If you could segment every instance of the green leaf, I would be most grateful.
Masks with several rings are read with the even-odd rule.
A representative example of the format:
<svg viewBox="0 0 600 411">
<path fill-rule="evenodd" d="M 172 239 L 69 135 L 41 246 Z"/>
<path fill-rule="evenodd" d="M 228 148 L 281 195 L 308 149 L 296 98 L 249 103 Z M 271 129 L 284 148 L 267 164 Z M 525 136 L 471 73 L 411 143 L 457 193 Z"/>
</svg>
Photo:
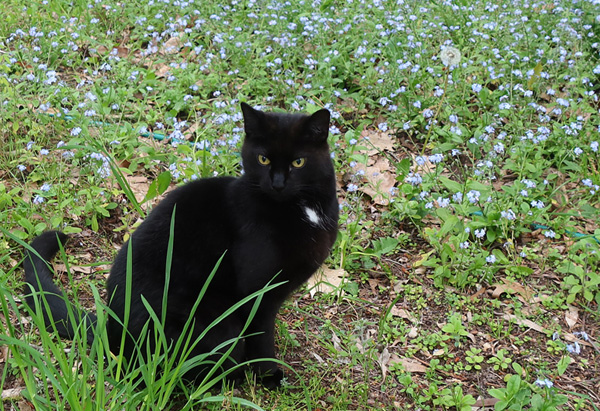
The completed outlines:
<svg viewBox="0 0 600 411">
<path fill-rule="evenodd" d="M 438 233 L 438 237 L 443 237 L 453 229 L 460 222 L 458 218 L 457 217 L 452 215 L 446 220 L 440 229 Z"/>
<path fill-rule="evenodd" d="M 531 90 L 534 83 L 540 77 L 543 67 L 542 63 L 543 62 L 539 61 L 533 70 L 534 72 L 532 76 L 530 78 L 527 83 L 527 87 L 530 91 Z"/>
<path fill-rule="evenodd" d="M 447 189 L 453 193 L 458 192 L 462 192 L 463 188 L 462 184 L 459 183 L 448 178 L 444 176 L 440 176 L 438 179 L 440 183 L 446 187 Z"/>
<path fill-rule="evenodd" d="M 568 366 L 571 362 L 571 357 L 567 355 L 566 355 L 561 358 L 557 364 L 557 366 L 558 374 L 561 375 L 565 372 Z"/>
<path fill-rule="evenodd" d="M 169 186 L 171 182 L 172 177 L 170 171 L 165 171 L 158 176 L 150 185 L 147 193 L 142 203 L 144 203 L 153 199 L 164 193 Z"/>
</svg>

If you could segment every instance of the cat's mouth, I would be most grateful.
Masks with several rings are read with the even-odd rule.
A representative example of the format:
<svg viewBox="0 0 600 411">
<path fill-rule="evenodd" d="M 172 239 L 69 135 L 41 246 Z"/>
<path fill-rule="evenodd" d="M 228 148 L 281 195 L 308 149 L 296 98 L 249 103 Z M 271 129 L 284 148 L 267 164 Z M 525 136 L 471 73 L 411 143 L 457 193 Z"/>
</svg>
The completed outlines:
<svg viewBox="0 0 600 411">
<path fill-rule="evenodd" d="M 290 199 L 291 197 L 289 190 L 286 190 L 285 187 L 279 189 L 272 187 L 265 193 L 272 199 L 279 202 L 282 202 Z"/>
</svg>

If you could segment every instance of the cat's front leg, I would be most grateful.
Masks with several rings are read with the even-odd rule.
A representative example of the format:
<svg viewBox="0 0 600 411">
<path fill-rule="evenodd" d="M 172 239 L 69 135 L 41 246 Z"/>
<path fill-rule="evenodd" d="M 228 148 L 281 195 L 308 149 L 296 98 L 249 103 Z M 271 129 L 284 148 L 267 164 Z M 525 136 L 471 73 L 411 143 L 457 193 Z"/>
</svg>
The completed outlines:
<svg viewBox="0 0 600 411">
<path fill-rule="evenodd" d="M 267 309 L 259 309 L 256 314 L 248 330 L 248 334 L 257 334 L 246 339 L 246 354 L 247 360 L 260 360 L 251 364 L 252 369 L 260 379 L 262 384 L 267 388 L 274 388 L 279 387 L 284 376 L 283 370 L 279 368 L 276 362 L 267 360 L 275 358 L 274 332 L 276 314 L 278 310 L 274 310 L 272 306 Z M 268 301 L 263 301 L 263 305 L 270 305 Z"/>
</svg>

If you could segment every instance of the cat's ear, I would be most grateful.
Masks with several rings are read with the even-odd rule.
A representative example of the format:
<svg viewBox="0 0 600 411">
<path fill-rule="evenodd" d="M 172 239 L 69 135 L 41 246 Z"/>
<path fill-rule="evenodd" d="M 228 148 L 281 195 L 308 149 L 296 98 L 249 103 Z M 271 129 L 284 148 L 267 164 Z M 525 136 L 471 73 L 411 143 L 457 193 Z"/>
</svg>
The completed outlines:
<svg viewBox="0 0 600 411">
<path fill-rule="evenodd" d="M 321 109 L 310 116 L 307 120 L 306 125 L 310 136 L 316 140 L 321 141 L 326 141 L 328 136 L 329 128 L 330 116 L 330 112 L 326 109 Z"/>
<path fill-rule="evenodd" d="M 262 112 L 253 108 L 249 105 L 243 102 L 242 101 L 241 106 L 243 115 L 245 132 L 247 136 L 257 135 L 263 128 L 263 122 L 265 118 L 265 114 Z"/>
</svg>

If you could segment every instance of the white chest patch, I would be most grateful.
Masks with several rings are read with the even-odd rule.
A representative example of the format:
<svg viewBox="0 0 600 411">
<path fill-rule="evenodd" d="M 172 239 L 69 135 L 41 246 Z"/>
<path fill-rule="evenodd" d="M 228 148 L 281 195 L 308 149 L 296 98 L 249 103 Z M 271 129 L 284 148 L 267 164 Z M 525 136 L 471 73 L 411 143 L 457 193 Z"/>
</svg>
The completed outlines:
<svg viewBox="0 0 600 411">
<path fill-rule="evenodd" d="M 304 210 L 304 211 L 310 223 L 316 226 L 320 226 L 321 224 L 321 219 L 318 214 L 315 210 L 305 205 Z"/>
</svg>

